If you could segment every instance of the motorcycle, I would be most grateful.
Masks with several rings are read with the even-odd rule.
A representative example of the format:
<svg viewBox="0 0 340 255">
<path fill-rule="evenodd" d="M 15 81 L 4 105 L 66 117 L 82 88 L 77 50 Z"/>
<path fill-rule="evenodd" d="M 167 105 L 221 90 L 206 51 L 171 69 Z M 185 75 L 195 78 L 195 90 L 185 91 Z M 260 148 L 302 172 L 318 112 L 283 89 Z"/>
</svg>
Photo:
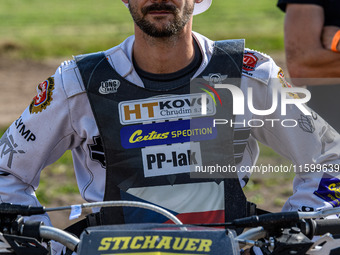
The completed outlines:
<svg viewBox="0 0 340 255">
<path fill-rule="evenodd" d="M 51 241 L 58 242 L 74 253 L 81 255 L 137 254 L 142 255 L 172 255 L 181 254 L 210 255 L 224 254 L 237 255 L 242 254 L 244 250 L 256 247 L 266 255 L 321 255 L 338 254 L 334 249 L 340 247 L 340 239 L 335 238 L 340 232 L 340 219 L 324 219 L 328 216 L 339 214 L 340 208 L 327 209 L 315 212 L 289 212 L 271 213 L 238 219 L 231 222 L 212 224 L 185 225 L 172 214 L 160 207 L 146 203 L 130 201 L 108 201 L 104 202 L 88 203 L 54 208 L 36 207 L 4 203 L 0 204 L 0 254 L 35 255 L 45 255 L 52 254 L 51 247 Z M 115 225 L 89 227 L 84 230 L 79 238 L 71 233 L 51 226 L 46 226 L 41 222 L 25 221 L 24 217 L 59 210 L 71 210 L 70 218 L 79 217 L 83 208 L 104 207 L 111 207 L 114 206 L 139 207 L 152 210 L 163 215 L 175 224 L 162 224 L 150 223 Z M 245 229 L 241 234 L 237 235 L 236 229 Z"/>
</svg>

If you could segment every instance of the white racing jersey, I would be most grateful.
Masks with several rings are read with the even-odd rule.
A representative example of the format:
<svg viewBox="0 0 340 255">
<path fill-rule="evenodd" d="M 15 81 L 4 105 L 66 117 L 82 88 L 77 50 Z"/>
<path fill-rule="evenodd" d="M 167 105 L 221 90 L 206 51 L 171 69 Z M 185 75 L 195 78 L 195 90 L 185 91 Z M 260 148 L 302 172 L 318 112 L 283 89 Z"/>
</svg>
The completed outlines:
<svg viewBox="0 0 340 255">
<path fill-rule="evenodd" d="M 285 80 L 282 71 L 269 56 L 246 48 L 244 56 L 243 72 L 241 80 L 241 89 L 245 98 L 244 103 L 252 106 L 236 114 L 235 120 L 219 120 L 216 125 L 234 125 L 234 156 L 241 185 L 245 185 L 257 160 L 259 153 L 258 141 L 272 148 L 281 155 L 294 162 L 288 171 L 296 173 L 294 184 L 294 193 L 284 205 L 283 210 L 316 210 L 340 206 L 339 180 L 336 176 L 340 161 L 340 136 L 316 113 L 298 103 L 299 96 L 291 92 L 289 103 L 281 105 L 281 89 L 291 87 Z M 0 201 L 38 206 L 39 204 L 34 192 L 38 188 L 41 171 L 62 156 L 66 150 L 72 150 L 75 172 L 81 196 L 88 202 L 103 201 L 105 186 L 105 176 L 104 155 L 100 145 L 100 136 L 78 68 L 74 61 L 68 61 L 61 64 L 56 73 L 38 86 L 38 94 L 18 119 L 14 121 L 0 140 Z M 210 183 L 194 183 L 159 187 L 133 188 L 126 191 L 129 196 L 165 207 L 185 219 L 206 214 L 219 215 L 223 207 L 223 186 Z M 135 36 L 131 36 L 121 44 L 104 52 L 111 66 L 123 77 L 138 86 L 144 87 L 142 81 L 135 71 L 132 62 L 132 48 Z M 214 42 L 197 33 L 192 33 L 202 52 L 202 63 L 196 75 L 203 71 L 211 57 Z M 48 215 L 43 216 L 31 216 L 50 224 Z M 223 82 L 224 78 L 212 73 L 211 78 Z"/>
</svg>

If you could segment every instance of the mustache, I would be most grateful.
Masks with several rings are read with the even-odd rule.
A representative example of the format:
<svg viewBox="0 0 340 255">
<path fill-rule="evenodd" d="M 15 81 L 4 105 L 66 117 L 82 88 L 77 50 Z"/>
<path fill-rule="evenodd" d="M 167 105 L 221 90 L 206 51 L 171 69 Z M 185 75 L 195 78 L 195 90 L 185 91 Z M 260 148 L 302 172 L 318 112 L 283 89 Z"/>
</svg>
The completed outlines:
<svg viewBox="0 0 340 255">
<path fill-rule="evenodd" d="M 145 15 L 149 12 L 152 11 L 167 11 L 173 13 L 174 15 L 177 11 L 176 7 L 172 5 L 170 5 L 163 3 L 155 3 L 149 6 L 145 7 L 144 6 L 141 10 L 142 14 Z"/>
</svg>

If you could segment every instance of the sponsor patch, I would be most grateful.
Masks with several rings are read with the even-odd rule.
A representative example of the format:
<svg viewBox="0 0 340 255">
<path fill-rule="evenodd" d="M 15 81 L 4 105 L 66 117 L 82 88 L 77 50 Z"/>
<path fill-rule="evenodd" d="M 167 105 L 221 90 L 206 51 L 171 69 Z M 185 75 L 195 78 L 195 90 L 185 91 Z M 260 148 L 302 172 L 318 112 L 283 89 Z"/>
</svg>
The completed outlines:
<svg viewBox="0 0 340 255">
<path fill-rule="evenodd" d="M 160 146 L 154 146 L 141 149 L 142 154 L 144 173 L 144 177 L 150 177 L 176 174 L 189 173 L 191 167 L 198 165 L 202 165 L 202 161 L 200 148 L 200 144 L 192 142 L 192 143 L 177 144 Z"/>
<path fill-rule="evenodd" d="M 110 79 L 106 81 L 102 81 L 99 89 L 99 93 L 104 95 L 109 94 L 116 93 L 120 85 L 120 81 L 118 80 L 114 80 Z"/>
<path fill-rule="evenodd" d="M 136 235 L 132 234 L 128 237 L 124 236 L 112 237 L 105 237 L 100 240 L 100 244 L 98 247 L 98 251 L 109 251 L 122 250 L 125 252 L 119 254 L 136 254 L 136 250 L 141 254 L 147 254 L 151 255 L 162 254 L 192 254 L 192 252 L 196 252 L 196 254 L 206 254 L 211 251 L 211 247 L 213 243 L 213 239 L 199 239 L 197 235 L 195 238 L 181 237 L 170 236 L 168 232 L 168 236 L 160 236 L 159 234 L 149 235 Z M 154 250 L 154 252 L 143 253 L 144 250 Z M 177 251 L 181 251 L 180 253 Z M 172 251 L 174 252 L 167 252 Z"/>
<path fill-rule="evenodd" d="M 40 91 L 33 99 L 29 107 L 29 110 L 31 114 L 40 112 L 47 108 L 48 104 L 49 105 L 53 98 L 52 98 L 54 87 L 54 79 L 53 77 L 49 77 L 48 79 L 38 85 L 37 90 Z"/>
<path fill-rule="evenodd" d="M 132 125 L 123 127 L 120 132 L 122 145 L 125 149 L 136 148 L 166 144 L 182 143 L 185 142 L 194 141 L 211 140 L 217 138 L 217 131 L 215 127 L 213 127 L 213 118 L 195 118 L 197 119 L 164 122 L 141 125 Z"/>
<path fill-rule="evenodd" d="M 233 254 L 236 248 L 235 242 L 232 233 L 227 233 L 222 229 L 216 229 L 212 232 L 210 229 L 190 227 L 187 231 L 180 231 L 180 228 L 173 225 L 157 224 L 148 224 L 152 226 L 144 224 L 136 224 L 129 228 L 122 226 L 117 227 L 113 226 L 108 229 L 100 230 L 99 227 L 90 229 L 87 234 L 83 236 L 79 248 L 80 253 L 84 255 L 107 255 L 111 254 L 130 255 L 204 255 Z"/>
<path fill-rule="evenodd" d="M 27 142 L 31 141 L 35 141 L 36 139 L 36 135 L 29 129 L 26 126 L 23 122 L 21 115 L 15 122 L 15 125 L 19 133 Z"/>
<path fill-rule="evenodd" d="M 139 100 L 125 101 L 119 103 L 119 107 L 120 123 L 123 125 L 135 123 L 140 123 L 153 121 L 160 120 L 164 120 L 174 118 L 182 118 L 195 117 L 202 116 L 202 93 L 197 94 L 179 95 L 162 97 L 158 97 Z M 213 100 L 208 98 L 206 108 L 206 116 L 210 116 L 215 114 L 216 110 Z"/>
<path fill-rule="evenodd" d="M 7 157 L 7 167 L 11 169 L 15 153 L 16 154 L 22 154 L 26 153 L 24 151 L 17 148 L 18 146 L 15 142 L 13 137 L 12 135 L 8 135 L 8 130 L 2 137 L 0 140 L 0 157 L 1 159 L 5 157 Z"/>
<path fill-rule="evenodd" d="M 249 52 L 245 52 L 243 59 L 243 70 L 248 72 L 250 71 L 254 71 L 257 63 L 258 62 L 258 58 L 256 57 L 254 53 Z"/>
<path fill-rule="evenodd" d="M 319 184 L 318 188 L 313 194 L 319 197 L 325 201 L 330 203 L 333 207 L 339 207 L 340 205 L 340 180 L 329 175 L 325 174 L 324 175 Z"/>
</svg>

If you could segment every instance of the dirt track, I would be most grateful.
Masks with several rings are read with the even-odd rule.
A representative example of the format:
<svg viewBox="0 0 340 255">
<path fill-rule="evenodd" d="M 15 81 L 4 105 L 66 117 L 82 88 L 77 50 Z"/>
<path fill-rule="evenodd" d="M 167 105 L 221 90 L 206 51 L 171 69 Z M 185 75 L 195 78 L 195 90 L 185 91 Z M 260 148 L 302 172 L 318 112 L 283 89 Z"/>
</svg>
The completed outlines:
<svg viewBox="0 0 340 255">
<path fill-rule="evenodd" d="M 58 59 L 40 61 L 24 60 L 17 60 L 2 58 L 0 60 L 0 127 L 4 127 L 7 126 L 20 116 L 23 111 L 29 104 L 36 93 L 36 86 L 54 73 L 56 69 L 60 64 L 62 60 L 56 60 Z"/>
</svg>

